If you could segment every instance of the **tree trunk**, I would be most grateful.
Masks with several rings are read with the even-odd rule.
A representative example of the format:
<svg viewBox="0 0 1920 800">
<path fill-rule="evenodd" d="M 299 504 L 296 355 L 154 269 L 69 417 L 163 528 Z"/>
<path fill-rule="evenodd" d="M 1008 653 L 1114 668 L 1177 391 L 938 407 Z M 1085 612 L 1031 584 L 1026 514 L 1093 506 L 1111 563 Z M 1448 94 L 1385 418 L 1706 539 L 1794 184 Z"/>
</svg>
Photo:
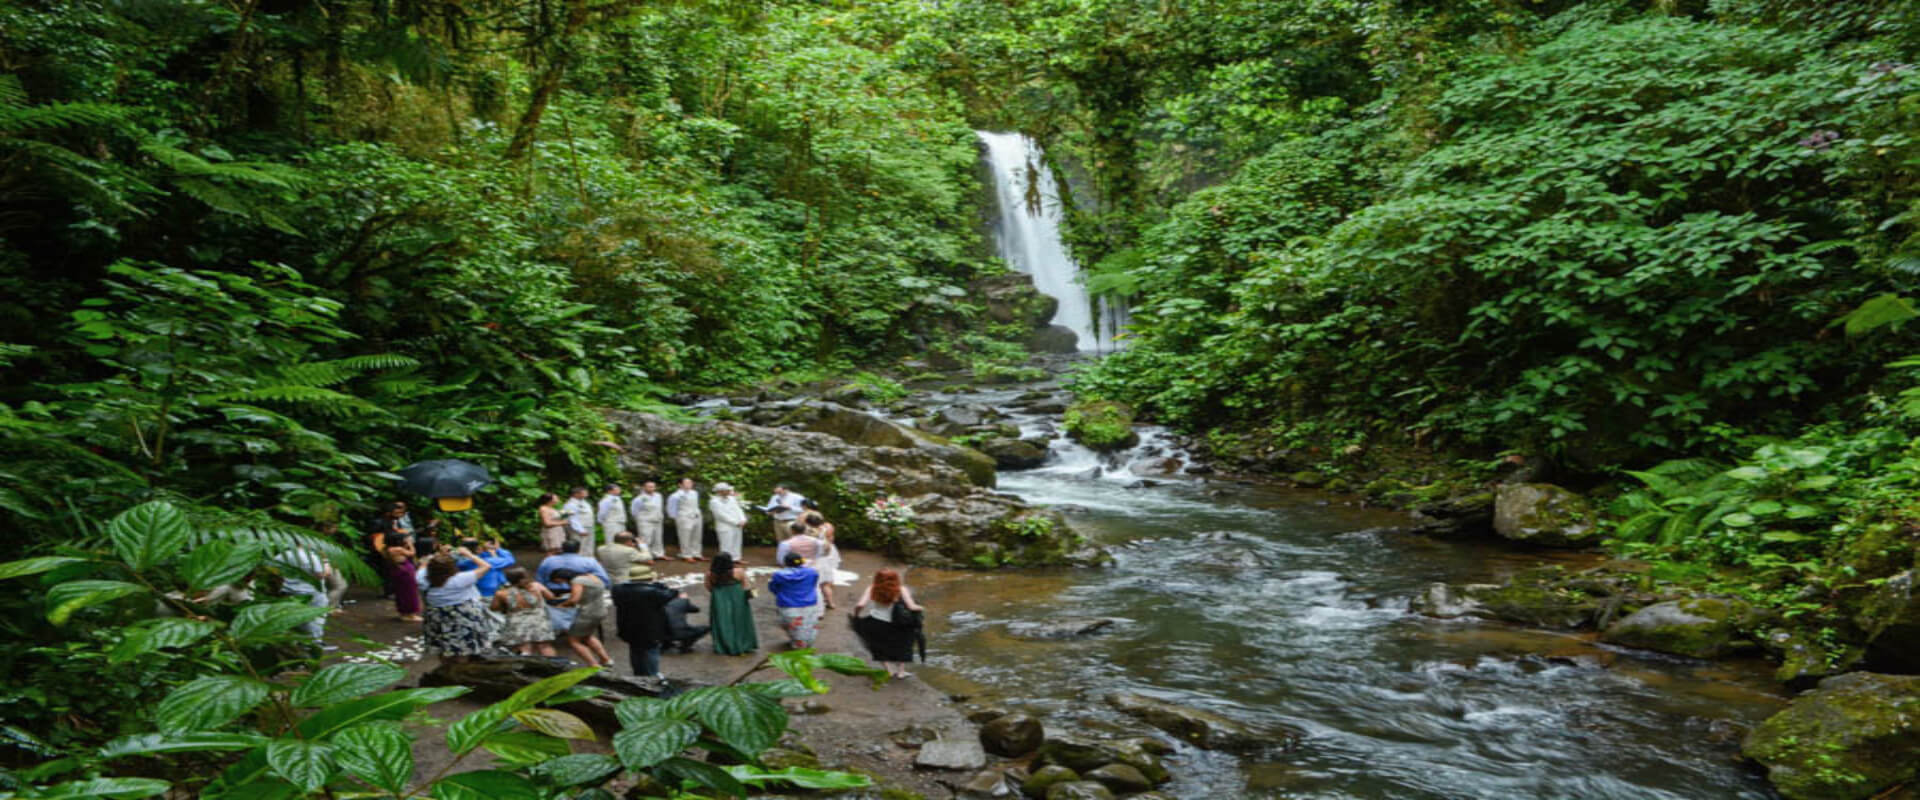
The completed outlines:
<svg viewBox="0 0 1920 800">
<path fill-rule="evenodd" d="M 507 160 L 516 160 L 523 156 L 531 145 L 547 106 L 560 85 L 571 59 L 569 44 L 575 33 L 584 26 L 588 12 L 586 0 L 568 0 L 568 13 L 561 34 L 550 46 L 546 67 L 534 84 L 528 105 L 519 122 L 515 133 L 504 154 Z"/>
</svg>

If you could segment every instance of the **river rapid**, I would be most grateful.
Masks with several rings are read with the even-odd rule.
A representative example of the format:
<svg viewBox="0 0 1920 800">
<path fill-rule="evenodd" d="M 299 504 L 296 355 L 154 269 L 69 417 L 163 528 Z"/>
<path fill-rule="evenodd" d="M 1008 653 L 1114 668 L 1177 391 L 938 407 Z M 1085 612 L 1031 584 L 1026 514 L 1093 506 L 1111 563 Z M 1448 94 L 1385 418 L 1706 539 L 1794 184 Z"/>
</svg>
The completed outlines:
<svg viewBox="0 0 1920 800">
<path fill-rule="evenodd" d="M 1293 750 L 1243 758 L 1185 747 L 1172 760 L 1177 798 L 1773 798 L 1763 778 L 1737 761 L 1739 735 L 1783 705 L 1762 664 L 1706 664 L 1600 647 L 1585 638 L 1479 622 L 1432 620 L 1406 612 L 1409 599 L 1429 582 L 1490 580 L 1543 560 L 1489 543 L 1448 542 L 1369 529 L 1406 522 L 1402 515 L 1358 509 L 1320 494 L 1153 473 L 1142 467 L 1168 455 L 1165 437 L 1149 428 L 1141 448 L 1107 462 L 1064 439 L 1056 440 L 1046 466 L 1000 474 L 1000 490 L 1067 511 L 1075 528 L 1111 548 L 1119 563 L 1106 570 L 969 573 L 917 569 L 911 580 L 929 612 L 931 661 L 923 676 L 940 688 L 982 703 L 1040 712 L 1053 729 L 1138 734 L 1151 729 L 1106 707 L 1106 692 L 1131 691 L 1215 711 L 1256 726 L 1296 729 L 1304 738 Z M 1117 624 L 1088 638 L 1032 642 L 1009 634 L 1008 623 L 1052 621 L 1064 617 L 1111 617 Z M 1001 390 L 934 398 L 1004 407 L 1018 391 Z M 1014 416 L 1025 431 L 1039 431 L 1048 419 Z M 1137 468 L 1160 483 L 1139 487 Z"/>
</svg>

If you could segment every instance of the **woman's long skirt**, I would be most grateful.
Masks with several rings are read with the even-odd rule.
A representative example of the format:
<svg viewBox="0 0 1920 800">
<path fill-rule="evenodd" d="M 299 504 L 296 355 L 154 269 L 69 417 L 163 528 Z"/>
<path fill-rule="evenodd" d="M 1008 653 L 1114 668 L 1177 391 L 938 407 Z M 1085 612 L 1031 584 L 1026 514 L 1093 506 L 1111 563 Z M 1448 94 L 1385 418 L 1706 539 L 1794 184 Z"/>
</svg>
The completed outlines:
<svg viewBox="0 0 1920 800">
<path fill-rule="evenodd" d="M 423 643 L 427 651 L 443 656 L 468 656 L 490 653 L 495 630 L 493 622 L 482 601 L 473 600 L 453 605 L 429 607 L 425 610 Z"/>
<path fill-rule="evenodd" d="M 759 646 L 751 607 L 741 584 L 735 583 L 714 588 L 711 593 L 709 608 L 711 635 L 715 653 L 723 655 L 738 655 L 757 651 Z"/>
<path fill-rule="evenodd" d="M 394 593 L 396 609 L 401 616 L 417 615 L 421 613 L 422 605 L 422 597 L 416 577 L 416 566 L 411 559 L 400 562 L 389 562 L 389 581 Z"/>
</svg>

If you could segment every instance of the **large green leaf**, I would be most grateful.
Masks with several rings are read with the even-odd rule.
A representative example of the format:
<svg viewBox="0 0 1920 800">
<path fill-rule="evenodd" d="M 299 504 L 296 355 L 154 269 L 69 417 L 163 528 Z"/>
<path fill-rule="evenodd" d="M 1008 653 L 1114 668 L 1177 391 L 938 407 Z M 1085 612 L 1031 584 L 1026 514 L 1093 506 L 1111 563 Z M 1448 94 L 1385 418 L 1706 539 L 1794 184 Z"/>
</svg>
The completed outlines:
<svg viewBox="0 0 1920 800">
<path fill-rule="evenodd" d="M 508 708 L 509 713 L 529 709 L 570 688 L 600 671 L 599 667 L 588 667 L 570 671 L 549 677 L 524 687 L 517 691 L 501 704 Z"/>
<path fill-rule="evenodd" d="M 312 740 L 323 739 L 345 729 L 368 722 L 400 720 L 423 706 L 455 698 L 470 691 L 467 687 L 452 686 L 401 690 L 323 708 L 300 722 L 295 728 L 301 738 Z M 240 797 L 250 785 L 267 778 L 268 769 L 263 748 L 256 748 L 220 775 L 203 793 L 204 798 Z"/>
<path fill-rule="evenodd" d="M 1846 334 L 1850 336 L 1857 336 L 1886 325 L 1901 323 L 1920 315 L 1910 301 L 1895 294 L 1887 293 L 1872 298 L 1842 317 Z"/>
<path fill-rule="evenodd" d="M 385 688 L 407 676 L 404 668 L 386 664 L 358 664 L 347 663 L 333 665 L 319 670 L 293 690 L 290 700 L 297 706 L 325 706 L 364 696 Z"/>
<path fill-rule="evenodd" d="M 257 734 L 243 733 L 217 733 L 201 732 L 176 735 L 153 733 L 128 736 L 113 740 L 101 748 L 98 754 L 104 760 L 136 755 L 159 755 L 186 752 L 213 752 L 243 750 L 265 744 L 266 738 Z"/>
<path fill-rule="evenodd" d="M 529 772 L 534 778 L 559 787 L 570 787 L 599 782 L 611 776 L 622 768 L 620 762 L 612 757 L 600 754 L 577 754 L 563 756 L 546 761 L 532 767 Z"/>
<path fill-rule="evenodd" d="M 266 755 L 269 766 L 274 772 L 294 785 L 311 792 L 327 782 L 335 771 L 333 748 L 326 743 L 290 738 L 274 739 L 266 745 Z"/>
<path fill-rule="evenodd" d="M 172 786 L 168 781 L 148 778 L 97 778 L 88 780 L 75 781 L 44 788 L 31 796 L 40 800 L 74 800 L 108 798 L 115 800 L 150 797 L 167 791 Z"/>
<path fill-rule="evenodd" d="M 344 769 L 371 784 L 396 795 L 403 793 L 414 772 L 412 740 L 398 725 L 390 722 L 376 722 L 359 725 L 339 732 L 332 739 L 335 760 Z"/>
<path fill-rule="evenodd" d="M 737 797 L 745 797 L 747 793 L 746 787 L 721 767 L 687 758 L 674 758 L 660 764 L 655 773 L 670 785 L 677 781 L 711 789 Z"/>
<path fill-rule="evenodd" d="M 447 746 L 455 754 L 464 754 L 479 746 L 486 738 L 504 730 L 505 723 L 510 713 L 503 701 L 483 708 L 464 717 L 449 726 L 446 735 Z"/>
<path fill-rule="evenodd" d="M 770 663 L 799 682 L 813 693 L 824 694 L 830 692 L 830 687 L 817 677 L 815 672 L 822 664 L 820 657 L 811 649 L 798 650 L 774 653 L 769 658 Z"/>
<path fill-rule="evenodd" d="M 540 792 L 529 779 L 515 773 L 496 770 L 480 770 L 449 775 L 435 782 L 430 795 L 437 800 L 540 800 Z"/>
<path fill-rule="evenodd" d="M 781 699 L 812 696 L 817 694 L 801 682 L 795 679 L 788 678 L 776 681 L 742 684 L 743 688 L 760 693 L 775 699 Z"/>
<path fill-rule="evenodd" d="M 197 546 L 180 565 L 181 574 L 193 588 L 202 590 L 239 581 L 255 569 L 264 558 L 265 548 L 256 542 L 216 539 Z"/>
<path fill-rule="evenodd" d="M 66 565 L 82 563 L 87 559 L 58 556 L 45 556 L 0 563 L 0 580 L 22 577 L 46 572 Z"/>
<path fill-rule="evenodd" d="M 633 697 L 621 701 L 615 707 L 616 717 L 623 727 L 631 727 L 662 719 L 683 719 L 691 713 L 676 707 L 667 701 L 649 697 Z"/>
<path fill-rule="evenodd" d="M 160 702 L 155 711 L 155 721 L 161 732 L 175 735 L 210 730 L 221 726 L 248 712 L 267 698 L 270 689 L 266 684 L 248 678 L 221 675 L 198 678 L 176 689 Z"/>
<path fill-rule="evenodd" d="M 701 731 L 699 725 L 686 720 L 659 720 L 643 726 L 626 728 L 613 737 L 614 751 L 626 767 L 633 770 L 647 769 L 674 757 L 698 740 Z"/>
<path fill-rule="evenodd" d="M 245 643 L 269 641 L 288 634 L 292 628 L 327 615 L 331 609 L 321 606 L 315 606 L 305 602 L 293 601 L 254 604 L 244 607 L 236 615 L 230 626 L 229 633 L 235 640 Z"/>
<path fill-rule="evenodd" d="M 595 735 L 591 727 L 577 716 L 557 709 L 529 709 L 513 713 L 513 718 L 521 724 L 548 736 L 565 739 L 595 740 Z"/>
<path fill-rule="evenodd" d="M 887 670 L 857 657 L 841 654 L 821 654 L 819 658 L 821 665 L 828 670 L 845 675 L 869 678 L 874 689 L 884 685 L 891 677 Z"/>
<path fill-rule="evenodd" d="M 745 753 L 756 754 L 771 746 L 787 728 L 788 714 L 777 702 L 763 694 L 735 687 L 713 687 L 694 702 L 693 707 L 698 718 L 721 740 Z"/>
<path fill-rule="evenodd" d="M 119 514 L 108 523 L 107 532 L 119 557 L 137 570 L 146 570 L 180 554 L 193 532 L 184 513 L 165 501 L 153 501 L 138 505 Z"/>
<path fill-rule="evenodd" d="M 144 592 L 146 588 L 137 584 L 108 580 L 80 580 L 61 583 L 48 590 L 45 597 L 48 621 L 56 625 L 64 625 L 76 611 L 86 608 Z"/>
<path fill-rule="evenodd" d="M 872 778 L 860 774 L 794 767 L 777 770 L 768 770 L 750 765 L 738 765 L 725 768 L 726 772 L 739 782 L 757 787 L 765 787 L 771 785 L 790 785 L 798 788 L 816 790 L 833 790 L 863 788 L 872 785 Z"/>
<path fill-rule="evenodd" d="M 509 730 L 491 735 L 482 742 L 482 747 L 500 759 L 500 766 L 514 767 L 525 766 L 570 754 L 571 749 L 567 741 L 530 730 Z"/>
<path fill-rule="evenodd" d="M 125 637 L 109 652 L 109 662 L 116 664 L 125 662 L 160 649 L 185 646 L 200 641 L 218 628 L 215 623 L 178 618 L 164 618 L 143 623 L 126 629 Z"/>
</svg>

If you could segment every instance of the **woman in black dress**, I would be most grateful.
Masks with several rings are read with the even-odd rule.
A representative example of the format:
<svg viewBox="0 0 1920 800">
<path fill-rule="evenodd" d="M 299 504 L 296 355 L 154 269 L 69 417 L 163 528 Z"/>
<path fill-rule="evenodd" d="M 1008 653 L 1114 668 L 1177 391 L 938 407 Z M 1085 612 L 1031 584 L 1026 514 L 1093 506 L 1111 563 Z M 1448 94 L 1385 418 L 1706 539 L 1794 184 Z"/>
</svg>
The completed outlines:
<svg viewBox="0 0 1920 800">
<path fill-rule="evenodd" d="M 910 589 L 904 584 L 898 572 L 892 569 L 879 569 L 854 608 L 854 629 L 875 659 L 895 678 L 911 677 L 905 665 L 913 660 L 913 648 L 921 634 L 919 613 L 923 610 L 913 599 Z"/>
</svg>

